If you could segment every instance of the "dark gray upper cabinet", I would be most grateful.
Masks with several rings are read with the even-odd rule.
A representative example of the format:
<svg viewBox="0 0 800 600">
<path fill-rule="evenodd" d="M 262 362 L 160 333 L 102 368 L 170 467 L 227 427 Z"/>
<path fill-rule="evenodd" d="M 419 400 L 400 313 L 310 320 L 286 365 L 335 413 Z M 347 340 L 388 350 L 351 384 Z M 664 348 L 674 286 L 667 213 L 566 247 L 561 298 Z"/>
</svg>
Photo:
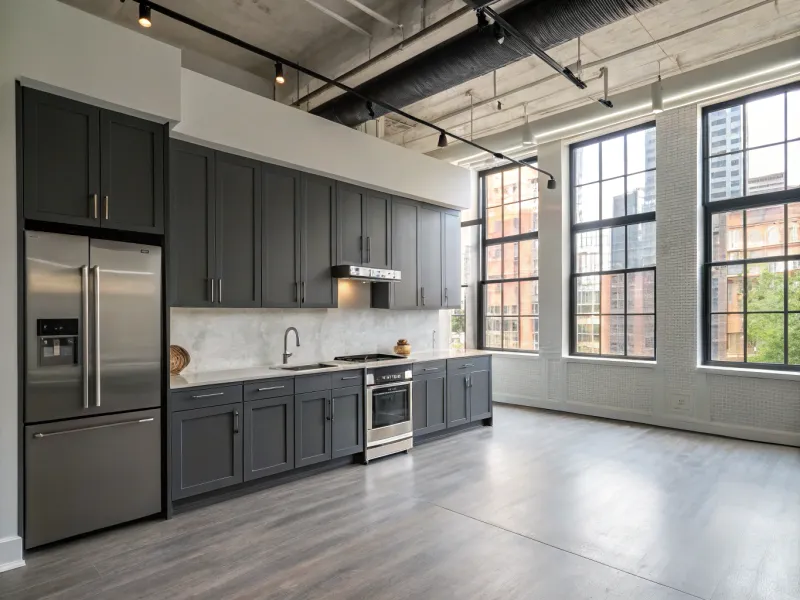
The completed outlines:
<svg viewBox="0 0 800 600">
<path fill-rule="evenodd" d="M 172 413 L 172 453 L 172 499 L 180 499 L 243 482 L 241 429 L 242 417 L 242 403 L 183 411 Z"/>
<path fill-rule="evenodd" d="M 121 230 L 159 234 L 163 232 L 164 210 L 164 126 L 156 123 L 109 111 L 103 109 L 100 120 L 101 148 L 101 226 Z"/>
<path fill-rule="evenodd" d="M 412 396 L 412 411 L 414 434 L 421 435 L 441 430 L 446 427 L 446 378 L 444 373 L 416 378 L 413 383 Z"/>
<path fill-rule="evenodd" d="M 323 462 L 331 458 L 332 445 L 331 434 L 331 390 L 295 394 L 295 468 Z"/>
<path fill-rule="evenodd" d="M 385 269 L 392 269 L 392 254 L 391 241 L 392 237 L 391 198 L 388 194 L 372 191 L 368 191 L 365 198 L 365 226 L 366 236 L 364 265 L 374 268 Z"/>
<path fill-rule="evenodd" d="M 443 221 L 444 241 L 443 245 L 444 253 L 443 265 L 444 269 L 444 308 L 460 308 L 461 300 L 461 226 L 459 213 L 443 212 Z"/>
<path fill-rule="evenodd" d="M 345 265 L 362 265 L 366 260 L 365 202 L 366 190 L 345 184 L 339 183 L 337 187 L 337 210 L 338 226 L 336 260 L 336 264 Z"/>
<path fill-rule="evenodd" d="M 300 292 L 301 306 L 312 308 L 336 308 L 338 299 L 338 281 L 331 276 L 331 267 L 335 265 L 336 253 L 336 183 L 332 180 L 312 175 L 304 174 L 302 180 L 301 243 L 301 269 Z"/>
<path fill-rule="evenodd" d="M 331 399 L 332 449 L 332 458 L 337 458 L 363 452 L 364 448 L 363 432 L 364 428 L 363 413 L 363 388 L 358 386 L 333 390 Z"/>
<path fill-rule="evenodd" d="M 244 480 L 247 481 L 283 472 L 294 468 L 294 435 L 295 431 L 294 412 L 294 396 L 283 396 L 244 403 L 243 434 Z"/>
<path fill-rule="evenodd" d="M 418 212 L 418 236 L 419 254 L 422 258 L 419 263 L 420 305 L 424 308 L 441 308 L 443 304 L 443 233 L 442 212 L 438 209 L 421 206 Z"/>
<path fill-rule="evenodd" d="M 300 221 L 301 208 L 300 203 L 301 193 L 299 172 L 272 165 L 262 164 L 263 221 L 262 226 L 262 270 L 262 306 L 271 308 L 290 307 L 298 307 L 300 303 L 299 287 L 300 283 L 301 240 Z"/>
<path fill-rule="evenodd" d="M 468 423 L 470 419 L 470 407 L 468 390 L 470 374 L 460 374 L 448 375 L 447 380 L 447 428 L 452 427 Z"/>
<path fill-rule="evenodd" d="M 176 306 L 203 307 L 212 305 L 211 287 L 212 279 L 216 277 L 215 248 L 214 242 L 215 232 L 215 151 L 203 147 L 178 141 L 171 141 L 170 173 L 170 232 L 169 255 L 171 286 L 171 305 Z"/>
<path fill-rule="evenodd" d="M 373 289 L 373 307 L 380 308 L 413 309 L 418 307 L 419 299 L 418 270 L 418 243 L 417 216 L 419 209 L 418 203 L 394 197 L 391 202 L 392 216 L 392 234 L 391 238 L 392 268 L 401 271 L 401 281 L 391 284 L 374 284 Z"/>
</svg>

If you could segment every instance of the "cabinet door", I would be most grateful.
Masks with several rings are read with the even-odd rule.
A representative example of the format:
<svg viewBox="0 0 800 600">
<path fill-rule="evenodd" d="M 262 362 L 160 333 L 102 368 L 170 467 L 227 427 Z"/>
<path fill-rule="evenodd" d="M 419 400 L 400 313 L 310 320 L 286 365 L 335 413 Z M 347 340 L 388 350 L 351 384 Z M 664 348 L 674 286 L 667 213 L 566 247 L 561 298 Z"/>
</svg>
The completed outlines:
<svg viewBox="0 0 800 600">
<path fill-rule="evenodd" d="M 419 261 L 420 284 L 420 300 L 423 308 L 442 308 L 443 289 L 442 280 L 443 276 L 442 261 L 443 256 L 442 249 L 442 213 L 438 210 L 420 207 L 418 215 L 419 230 L 418 235 L 420 256 L 424 259 Z"/>
<path fill-rule="evenodd" d="M 331 392 L 329 390 L 295 395 L 295 468 L 323 462 L 330 459 L 332 446 L 331 437 L 331 421 L 330 408 Z"/>
<path fill-rule="evenodd" d="M 363 265 L 366 256 L 364 228 L 365 190 L 345 184 L 339 183 L 337 187 L 337 241 L 336 264 L 343 265 Z"/>
<path fill-rule="evenodd" d="M 470 421 L 475 421 L 490 417 L 492 416 L 491 391 L 490 382 L 490 371 L 474 371 L 469 376 L 470 417 Z"/>
<path fill-rule="evenodd" d="M 23 191 L 24 213 L 25 218 L 75 225 L 99 225 L 100 157 L 99 108 L 30 89 L 23 89 Z"/>
<path fill-rule="evenodd" d="M 101 226 L 119 230 L 163 234 L 164 208 L 164 126 L 156 123 L 103 109 L 101 113 L 100 131 L 101 135 L 100 153 L 101 159 Z"/>
<path fill-rule="evenodd" d="M 180 499 L 243 482 L 241 427 L 242 403 L 172 413 L 172 499 Z"/>
<path fill-rule="evenodd" d="M 336 251 L 336 208 L 335 181 L 311 175 L 303 175 L 304 186 L 301 237 L 301 306 L 312 308 L 336 308 L 338 296 L 337 280 L 331 276 L 331 267 L 335 265 Z"/>
<path fill-rule="evenodd" d="M 179 141 L 171 141 L 170 178 L 171 187 L 169 204 L 170 216 L 169 261 L 171 284 L 171 306 L 206 307 L 212 305 L 211 279 L 215 276 L 215 251 L 214 180 L 215 162 L 213 150 Z"/>
<path fill-rule="evenodd" d="M 447 382 L 447 428 L 464 424 L 469 421 L 468 378 L 469 374 L 448 375 Z"/>
<path fill-rule="evenodd" d="M 244 403 L 244 424 L 243 443 L 244 465 L 244 480 L 248 481 L 286 471 L 294 468 L 294 396 L 280 397 Z"/>
<path fill-rule="evenodd" d="M 363 418 L 363 390 L 361 386 L 338 389 L 332 392 L 331 405 L 332 443 L 332 458 L 347 456 L 364 451 L 363 431 L 364 427 Z"/>
<path fill-rule="evenodd" d="M 414 380 L 412 383 L 412 416 L 413 430 L 415 434 L 424 433 L 427 426 L 427 382 L 424 380 Z"/>
<path fill-rule="evenodd" d="M 232 155 L 216 152 L 216 262 L 217 286 L 216 301 L 219 306 L 240 308 L 249 307 L 259 307 L 261 303 L 261 181 L 260 164 L 256 161 Z"/>
<path fill-rule="evenodd" d="M 391 200 L 390 196 L 376 192 L 368 191 L 365 199 L 366 225 L 366 249 L 365 265 L 373 268 L 386 269 L 392 269 L 391 250 Z"/>
<path fill-rule="evenodd" d="M 392 261 L 393 269 L 401 271 L 401 281 L 392 284 L 390 289 L 393 296 L 392 308 L 402 309 L 417 308 L 419 295 L 418 276 L 417 204 L 410 201 L 394 198 L 392 202 Z"/>
<path fill-rule="evenodd" d="M 263 198 L 262 245 L 263 252 L 262 269 L 262 306 L 271 308 L 296 307 L 300 305 L 299 285 L 300 277 L 300 172 L 269 165 L 262 165 L 262 194 Z"/>
<path fill-rule="evenodd" d="M 426 397 L 427 401 L 426 408 L 426 433 L 442 430 L 446 427 L 447 404 L 446 391 L 446 378 L 442 376 L 440 377 L 433 377 L 425 381 L 426 385 Z"/>
<path fill-rule="evenodd" d="M 461 232 L 460 215 L 446 212 L 443 213 L 444 229 L 444 304 L 444 308 L 460 308 L 461 298 Z"/>
</svg>

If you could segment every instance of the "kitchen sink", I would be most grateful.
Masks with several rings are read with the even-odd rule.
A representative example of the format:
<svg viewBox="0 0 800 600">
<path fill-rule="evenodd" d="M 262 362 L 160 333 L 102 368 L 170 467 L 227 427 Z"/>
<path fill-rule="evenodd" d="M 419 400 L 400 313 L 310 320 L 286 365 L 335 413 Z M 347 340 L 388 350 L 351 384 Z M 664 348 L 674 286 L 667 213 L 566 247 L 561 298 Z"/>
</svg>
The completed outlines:
<svg viewBox="0 0 800 600">
<path fill-rule="evenodd" d="M 274 367 L 272 368 L 277 370 L 296 371 L 302 371 L 328 368 L 337 367 L 338 365 L 318 363 L 313 364 L 297 365 L 292 366 L 285 365 Z"/>
</svg>

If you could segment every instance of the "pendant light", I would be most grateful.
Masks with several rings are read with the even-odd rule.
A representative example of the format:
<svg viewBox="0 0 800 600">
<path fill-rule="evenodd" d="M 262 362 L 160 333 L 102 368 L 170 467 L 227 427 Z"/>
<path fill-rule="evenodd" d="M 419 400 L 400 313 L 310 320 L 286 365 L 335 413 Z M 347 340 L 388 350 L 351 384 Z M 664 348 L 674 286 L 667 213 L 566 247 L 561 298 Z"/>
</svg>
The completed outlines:
<svg viewBox="0 0 800 600">
<path fill-rule="evenodd" d="M 151 10 L 150 6 L 140 1 L 139 8 L 139 15 L 138 22 L 141 26 L 145 28 L 149 28 L 152 26 L 151 15 Z"/>
<path fill-rule="evenodd" d="M 285 82 L 285 78 L 282 63 L 276 61 L 275 65 L 275 69 L 276 73 L 275 78 L 275 82 L 280 85 L 283 85 Z"/>
<path fill-rule="evenodd" d="M 662 81 L 660 71 L 660 61 L 658 62 L 659 70 L 658 79 L 651 84 L 651 105 L 653 114 L 657 114 L 663 112 L 663 94 Z"/>
<path fill-rule="evenodd" d="M 531 146 L 535 144 L 535 137 L 533 131 L 531 127 L 528 119 L 527 108 L 527 104 L 524 105 L 525 115 L 525 125 L 523 130 L 522 141 L 523 146 Z"/>
<path fill-rule="evenodd" d="M 446 136 L 443 130 L 440 134 L 438 141 L 438 144 L 437 144 L 439 148 L 443 148 L 447 147 L 448 143 L 447 137 Z"/>
</svg>

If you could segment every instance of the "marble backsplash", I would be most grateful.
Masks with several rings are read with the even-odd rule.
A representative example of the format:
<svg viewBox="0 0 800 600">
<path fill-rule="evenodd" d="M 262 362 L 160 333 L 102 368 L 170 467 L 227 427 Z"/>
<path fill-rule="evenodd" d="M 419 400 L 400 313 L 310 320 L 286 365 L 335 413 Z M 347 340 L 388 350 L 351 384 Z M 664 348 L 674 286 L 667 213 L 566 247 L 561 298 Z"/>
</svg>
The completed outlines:
<svg viewBox="0 0 800 600">
<path fill-rule="evenodd" d="M 391 352 L 398 338 L 406 338 L 412 343 L 412 352 L 433 349 L 432 331 L 436 330 L 437 348 L 446 348 L 449 335 L 443 328 L 449 326 L 449 311 L 390 311 L 369 308 L 369 285 L 342 281 L 339 285 L 339 309 L 197 309 L 171 308 L 171 343 L 180 345 L 190 352 L 191 362 L 185 373 L 262 366 L 277 364 L 282 360 L 284 331 L 291 325 L 298 329 L 301 347 L 294 347 L 294 335 L 290 336 L 289 351 L 293 353 L 290 362 L 295 364 L 332 359 L 336 356 L 372 352 Z"/>
</svg>

